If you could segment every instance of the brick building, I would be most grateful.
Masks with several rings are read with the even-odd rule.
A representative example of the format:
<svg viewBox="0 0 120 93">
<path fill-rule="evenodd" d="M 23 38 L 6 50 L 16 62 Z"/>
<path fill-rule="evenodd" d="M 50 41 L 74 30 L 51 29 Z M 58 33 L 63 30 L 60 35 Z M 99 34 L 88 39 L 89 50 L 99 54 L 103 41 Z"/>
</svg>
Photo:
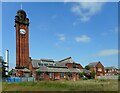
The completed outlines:
<svg viewBox="0 0 120 93">
<path fill-rule="evenodd" d="M 83 68 L 79 63 L 75 63 L 72 59 L 73 58 L 69 57 L 62 60 L 58 61 L 56 61 L 49 59 L 43 59 L 37 60 L 31 59 L 30 66 L 29 64 L 29 69 L 30 69 L 33 76 L 38 80 L 64 80 L 68 79 L 69 81 L 69 79 L 76 80 L 80 79 L 79 73 L 83 72 Z"/>
<path fill-rule="evenodd" d="M 98 62 L 93 62 L 88 64 L 87 66 L 89 66 L 91 68 L 88 70 L 93 71 L 95 72 L 97 76 L 101 76 L 105 75 L 105 71 L 104 67 L 100 61 Z"/>
<path fill-rule="evenodd" d="M 118 74 L 118 69 L 113 66 L 111 67 L 105 67 L 105 75 L 114 75 Z"/>
</svg>

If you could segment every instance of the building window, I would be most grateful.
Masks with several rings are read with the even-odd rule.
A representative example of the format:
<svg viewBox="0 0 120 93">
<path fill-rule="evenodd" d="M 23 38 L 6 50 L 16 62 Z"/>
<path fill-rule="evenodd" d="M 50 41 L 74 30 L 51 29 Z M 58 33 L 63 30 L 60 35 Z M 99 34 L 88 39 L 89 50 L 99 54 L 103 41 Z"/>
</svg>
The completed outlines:
<svg viewBox="0 0 120 93">
<path fill-rule="evenodd" d="M 48 63 L 44 63 L 44 66 L 48 66 Z"/>
<path fill-rule="evenodd" d="M 44 77 L 44 73 L 41 73 L 40 76 L 41 79 L 45 78 Z"/>
<path fill-rule="evenodd" d="M 54 77 L 54 73 L 49 73 L 49 78 L 53 78 Z"/>
<path fill-rule="evenodd" d="M 53 66 L 53 64 L 48 64 L 51 66 Z"/>
<path fill-rule="evenodd" d="M 98 68 L 98 71 L 102 71 L 102 69 L 100 68 Z"/>
<path fill-rule="evenodd" d="M 112 72 L 114 72 L 114 69 L 112 69 Z"/>
<path fill-rule="evenodd" d="M 43 66 L 43 63 L 38 63 L 39 66 Z"/>
<path fill-rule="evenodd" d="M 63 78 L 64 78 L 64 73 L 60 73 L 60 77 Z"/>
<path fill-rule="evenodd" d="M 55 66 L 56 66 L 56 64 L 52 64 Z"/>
<path fill-rule="evenodd" d="M 48 63 L 38 63 L 39 66 L 48 66 Z"/>
</svg>

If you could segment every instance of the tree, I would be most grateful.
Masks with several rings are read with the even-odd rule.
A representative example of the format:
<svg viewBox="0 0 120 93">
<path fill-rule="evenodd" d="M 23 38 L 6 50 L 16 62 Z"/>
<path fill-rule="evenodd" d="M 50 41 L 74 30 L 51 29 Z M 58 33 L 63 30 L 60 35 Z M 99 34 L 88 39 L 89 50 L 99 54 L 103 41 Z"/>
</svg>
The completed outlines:
<svg viewBox="0 0 120 93">
<path fill-rule="evenodd" d="M 0 56 L 0 60 L 2 72 L 2 77 L 6 77 L 5 72 L 6 72 L 5 67 L 4 63 L 5 65 L 5 63 L 2 56 Z"/>
<path fill-rule="evenodd" d="M 68 72 L 66 73 L 68 77 L 67 80 L 70 80 L 72 77 L 72 73 L 70 72 Z"/>
<path fill-rule="evenodd" d="M 67 75 L 70 77 L 72 77 L 72 73 L 68 72 Z"/>
<path fill-rule="evenodd" d="M 81 79 L 84 75 L 84 73 L 79 73 L 79 76 Z"/>
<path fill-rule="evenodd" d="M 94 79 L 96 74 L 95 71 L 92 71 L 91 74 L 91 79 Z"/>
<path fill-rule="evenodd" d="M 90 66 L 88 65 L 84 67 L 86 68 L 84 69 L 90 70 Z"/>
<path fill-rule="evenodd" d="M 10 76 L 14 74 L 13 69 L 12 70 L 8 72 L 8 76 Z"/>
</svg>

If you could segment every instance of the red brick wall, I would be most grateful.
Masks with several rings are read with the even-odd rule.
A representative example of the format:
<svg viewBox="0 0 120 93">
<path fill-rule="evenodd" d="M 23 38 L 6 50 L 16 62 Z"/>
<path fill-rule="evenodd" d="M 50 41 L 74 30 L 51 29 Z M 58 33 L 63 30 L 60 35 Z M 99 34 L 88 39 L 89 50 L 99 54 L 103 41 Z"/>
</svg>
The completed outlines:
<svg viewBox="0 0 120 93">
<path fill-rule="evenodd" d="M 32 64 L 30 62 L 29 66 L 29 70 L 34 71 L 39 68 L 33 68 Z"/>
<path fill-rule="evenodd" d="M 68 63 L 65 65 L 69 68 L 74 68 L 74 66 L 75 66 L 80 69 L 83 69 L 83 67 L 79 64 Z"/>
<path fill-rule="evenodd" d="M 105 69 L 104 71 L 104 66 L 99 62 L 96 67 L 96 72 L 97 76 L 104 75 L 105 75 L 105 71 L 104 73 Z M 103 69 L 101 70 L 103 71 L 98 71 L 99 68 Z"/>
<path fill-rule="evenodd" d="M 57 72 L 55 74 L 55 80 L 59 80 L 60 78 L 60 74 L 61 73 Z"/>
<path fill-rule="evenodd" d="M 69 63 L 68 63 L 65 65 L 69 68 L 73 68 L 73 64 Z"/>
<path fill-rule="evenodd" d="M 100 62 L 96 65 L 95 69 L 94 67 L 90 68 L 90 71 L 95 71 L 96 75 L 98 76 L 105 75 L 105 74 L 104 70 L 105 72 L 104 67 Z M 98 71 L 98 70 L 100 67 L 102 71 Z"/>
<path fill-rule="evenodd" d="M 76 64 L 76 65 L 79 69 L 83 69 L 83 68 L 80 64 Z"/>
</svg>

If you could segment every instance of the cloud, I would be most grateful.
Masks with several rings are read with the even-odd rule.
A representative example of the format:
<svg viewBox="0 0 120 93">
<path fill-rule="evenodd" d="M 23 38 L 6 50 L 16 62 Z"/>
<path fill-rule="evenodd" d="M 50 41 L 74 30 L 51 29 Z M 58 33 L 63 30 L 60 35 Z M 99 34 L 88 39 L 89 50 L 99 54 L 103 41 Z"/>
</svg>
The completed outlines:
<svg viewBox="0 0 120 93">
<path fill-rule="evenodd" d="M 81 35 L 83 36 L 79 36 L 75 37 L 76 42 L 85 42 L 85 43 L 90 41 L 91 39 L 91 38 L 85 35 Z"/>
<path fill-rule="evenodd" d="M 99 11 L 100 12 L 104 3 L 99 2 L 101 3 L 97 2 L 80 2 L 72 6 L 71 11 L 77 15 L 78 17 L 79 15 L 79 19 L 84 22 L 86 22 L 90 20 L 92 16 L 96 15 Z"/>
<path fill-rule="evenodd" d="M 63 34 L 59 34 L 57 35 L 60 41 L 65 41 L 66 39 L 65 35 Z"/>
<path fill-rule="evenodd" d="M 120 50 L 114 49 L 108 49 L 100 51 L 96 54 L 94 55 L 96 56 L 107 56 L 114 55 L 120 53 Z"/>
<path fill-rule="evenodd" d="M 102 32 L 101 35 L 104 36 L 112 35 L 116 35 L 116 33 L 119 33 L 118 27 L 117 26 L 107 31 Z"/>
</svg>

